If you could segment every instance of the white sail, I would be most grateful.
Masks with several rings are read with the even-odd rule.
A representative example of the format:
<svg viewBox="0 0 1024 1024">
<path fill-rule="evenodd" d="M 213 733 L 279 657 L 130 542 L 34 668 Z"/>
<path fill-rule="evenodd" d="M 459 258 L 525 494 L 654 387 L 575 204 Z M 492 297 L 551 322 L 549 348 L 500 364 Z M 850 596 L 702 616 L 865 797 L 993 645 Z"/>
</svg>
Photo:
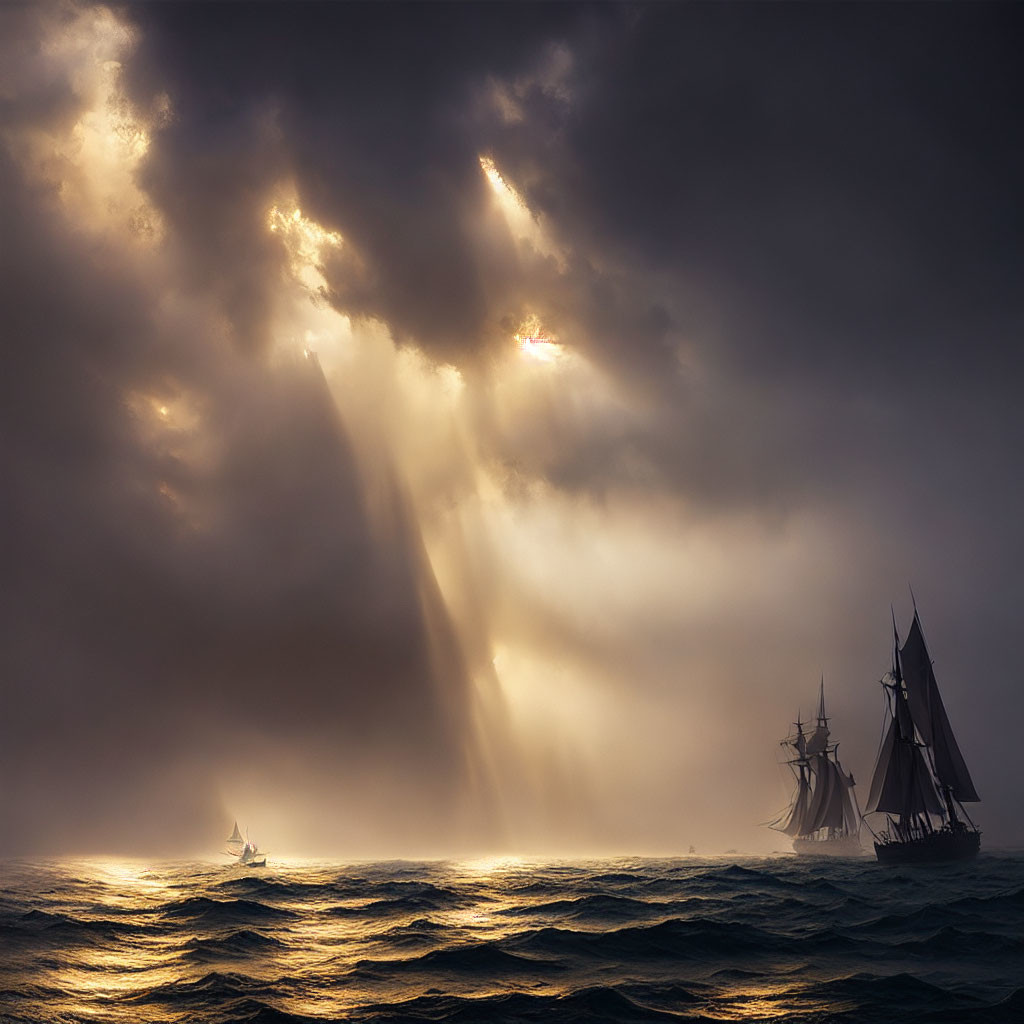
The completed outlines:
<svg viewBox="0 0 1024 1024">
<path fill-rule="evenodd" d="M 977 802 L 979 798 L 955 738 L 941 698 L 916 611 L 906 640 L 900 651 L 900 659 L 910 713 L 922 741 L 931 747 L 936 775 L 941 785 L 947 786 L 954 797 L 961 802 Z"/>
<path fill-rule="evenodd" d="M 237 821 L 235 821 L 232 833 L 226 841 L 229 843 L 241 843 L 244 841 L 238 827 Z"/>
<path fill-rule="evenodd" d="M 779 829 L 786 834 L 794 837 L 798 835 L 805 834 L 807 830 L 804 825 L 808 809 L 811 790 L 805 771 L 801 770 L 799 777 L 798 793 L 789 817 L 785 824 Z"/>
</svg>

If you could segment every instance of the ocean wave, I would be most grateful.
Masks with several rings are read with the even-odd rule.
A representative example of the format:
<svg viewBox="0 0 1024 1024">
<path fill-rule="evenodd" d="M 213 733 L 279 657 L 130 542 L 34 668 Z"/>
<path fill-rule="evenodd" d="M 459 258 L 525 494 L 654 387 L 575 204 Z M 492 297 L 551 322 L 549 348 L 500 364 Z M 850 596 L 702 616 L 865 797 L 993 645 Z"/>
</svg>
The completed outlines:
<svg viewBox="0 0 1024 1024">
<path fill-rule="evenodd" d="M 143 934 L 150 930 L 145 926 L 127 922 L 104 919 L 78 919 L 62 913 L 50 913 L 38 910 L 33 910 L 20 916 L 15 923 L 7 924 L 0 930 L 0 934 L 7 934 L 13 941 L 33 939 L 52 945 L 82 944 L 92 946 L 112 943 L 119 939 Z"/>
<path fill-rule="evenodd" d="M 636 885 L 638 882 L 642 884 L 645 880 L 641 872 L 608 872 L 592 875 L 588 880 L 590 884 L 599 885 Z"/>
<path fill-rule="evenodd" d="M 560 897 L 576 891 L 572 884 L 562 879 L 548 879 L 544 878 L 522 883 L 510 885 L 507 891 L 509 896 L 517 899 L 534 896 L 543 897 Z"/>
<path fill-rule="evenodd" d="M 237 894 L 255 897 L 260 899 L 298 900 L 308 898 L 323 898 L 332 888 L 328 882 L 286 882 L 263 878 L 253 875 L 248 875 L 229 879 L 214 884 L 211 889 L 219 893 Z"/>
<path fill-rule="evenodd" d="M 248 957 L 255 955 L 262 955 L 273 950 L 286 948 L 286 944 L 275 938 L 250 930 L 241 930 L 220 938 L 191 938 L 184 946 L 184 958 L 205 961 L 214 959 Z"/>
<path fill-rule="evenodd" d="M 276 907 L 256 901 L 239 899 L 222 901 L 200 896 L 189 898 L 162 906 L 160 912 L 164 918 L 183 919 L 210 924 L 225 925 L 255 921 L 292 919 L 298 916 L 292 911 Z"/>
<path fill-rule="evenodd" d="M 241 998 L 283 998 L 289 995 L 288 986 L 281 980 L 269 982 L 240 973 L 230 972 L 211 972 L 195 980 L 179 980 L 144 988 L 137 992 L 120 997 L 119 1002 L 127 1004 L 163 1004 L 182 1009 L 214 1006 Z"/>
<path fill-rule="evenodd" d="M 704 888 L 717 888 L 734 895 L 749 893 L 781 891 L 796 892 L 803 894 L 826 893 L 832 895 L 845 896 L 844 890 L 833 881 L 822 877 L 808 876 L 806 872 L 799 872 L 792 876 L 785 872 L 774 872 L 733 863 L 723 868 L 714 866 L 696 873 L 689 883 Z"/>
<path fill-rule="evenodd" d="M 454 909 L 465 906 L 471 901 L 454 893 L 439 894 L 410 895 L 398 898 L 377 900 L 365 903 L 351 904 L 342 904 L 321 908 L 321 914 L 338 917 L 371 918 L 413 914 Z"/>
<path fill-rule="evenodd" d="M 922 1016 L 922 1024 L 1016 1024 L 1024 1019 L 1024 988 L 1016 990 L 1005 998 L 997 1002 L 981 1006 L 965 1007 L 947 1007 L 929 1012 Z"/>
<path fill-rule="evenodd" d="M 801 999 L 817 1004 L 851 1003 L 857 1007 L 862 1015 L 876 1011 L 891 1014 L 888 1019 L 892 1020 L 893 1007 L 902 1007 L 906 1019 L 912 1019 L 926 1011 L 937 1008 L 970 1008 L 980 1005 L 977 998 L 927 981 L 905 972 L 888 975 L 863 972 L 808 986 L 800 992 Z"/>
<path fill-rule="evenodd" d="M 1011 889 L 984 897 L 972 896 L 962 898 L 949 903 L 948 907 L 952 910 L 971 913 L 984 912 L 992 910 L 1014 912 L 1024 911 L 1024 887 Z"/>
<path fill-rule="evenodd" d="M 391 973 L 421 972 L 435 974 L 449 973 L 494 976 L 506 976 L 510 974 L 522 974 L 530 976 L 546 973 L 557 973 L 565 970 L 564 965 L 555 961 L 526 956 L 506 951 L 491 941 L 434 950 L 412 958 L 387 960 L 364 959 L 359 961 L 350 973 L 354 976 L 381 977 Z"/>
<path fill-rule="evenodd" d="M 651 1007 L 673 1010 L 686 1005 L 705 1003 L 707 997 L 706 986 L 692 981 L 687 988 L 675 982 L 670 983 L 647 983 L 643 984 L 627 983 L 617 986 L 618 991 Z"/>
<path fill-rule="evenodd" d="M 529 917 L 534 916 L 589 920 L 634 920 L 638 918 L 661 916 L 679 911 L 679 902 L 653 902 L 621 895 L 599 894 L 591 894 L 583 896 L 532 904 L 521 904 L 500 909 L 497 913 L 503 916 L 516 917 Z"/>
<path fill-rule="evenodd" d="M 390 948 L 403 950 L 436 947 L 439 942 L 451 943 L 458 940 L 460 933 L 457 929 L 422 918 L 410 922 L 394 926 L 382 932 L 374 933 L 367 936 L 368 941 L 377 942 Z"/>
<path fill-rule="evenodd" d="M 972 932 L 948 926 L 925 938 L 907 940 L 893 945 L 902 952 L 925 956 L 963 957 L 968 956 L 992 957 L 1003 956 L 1020 956 L 1024 951 L 1024 939 L 985 932 Z"/>
<path fill-rule="evenodd" d="M 18 916 L 18 920 L 27 927 L 45 927 L 68 920 L 65 915 L 56 913 L 50 913 L 36 909 L 34 909 Z"/>
<path fill-rule="evenodd" d="M 288 1012 L 258 1000 L 246 1000 L 230 1008 L 230 1012 L 219 1019 L 217 1024 L 323 1024 L 323 1018 Z"/>
<path fill-rule="evenodd" d="M 375 880 L 362 878 L 333 882 L 333 888 L 342 895 L 348 898 L 382 899 L 391 898 L 426 898 L 447 899 L 458 898 L 460 894 L 449 888 L 426 880 Z"/>
<path fill-rule="evenodd" d="M 775 944 L 771 935 L 750 926 L 706 920 L 687 920 L 673 919 L 650 926 L 632 926 L 606 931 L 587 931 L 549 927 L 515 936 L 508 940 L 508 945 L 514 949 L 560 957 L 581 956 L 627 963 L 669 959 L 706 960 L 715 956 L 733 956 L 745 950 L 771 950 Z"/>
<path fill-rule="evenodd" d="M 668 1012 L 644 1005 L 628 997 L 614 987 L 588 987 L 564 994 L 544 995 L 516 992 L 477 997 L 451 996 L 422 996 L 396 1004 L 384 1004 L 371 1007 L 355 1015 L 355 1019 L 366 1024 L 394 1023 L 400 1021 L 443 1021 L 447 1024 L 493 1024 L 512 1022 L 547 1024 L 553 1020 L 563 1024 L 637 1024 L 662 1021 L 684 1024 L 705 1019 Z"/>
</svg>

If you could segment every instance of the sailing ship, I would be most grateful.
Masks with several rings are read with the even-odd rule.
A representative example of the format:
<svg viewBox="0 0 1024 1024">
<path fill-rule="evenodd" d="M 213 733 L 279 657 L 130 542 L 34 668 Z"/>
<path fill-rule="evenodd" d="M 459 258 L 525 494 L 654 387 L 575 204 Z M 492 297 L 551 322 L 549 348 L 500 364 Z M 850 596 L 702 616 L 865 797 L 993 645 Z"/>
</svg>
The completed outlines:
<svg viewBox="0 0 1024 1024">
<path fill-rule="evenodd" d="M 792 837 L 794 851 L 799 855 L 858 856 L 863 852 L 860 841 L 861 816 L 855 797 L 853 776 L 844 770 L 838 758 L 838 744 L 832 742 L 826 714 L 822 679 L 817 719 L 813 732 L 808 737 L 799 718 L 795 725 L 796 732 L 781 742 L 794 754 L 787 762 L 796 777 L 797 787 L 789 808 L 769 826 Z"/>
<path fill-rule="evenodd" d="M 266 863 L 266 854 L 259 851 L 255 843 L 249 840 L 248 835 L 243 837 L 235 820 L 232 833 L 226 841 L 228 846 L 226 855 L 235 858 L 236 864 L 248 867 L 264 867 Z"/>
<path fill-rule="evenodd" d="M 887 828 L 876 835 L 874 847 L 880 863 L 930 862 L 972 859 L 979 851 L 981 834 L 962 805 L 980 800 L 954 735 L 940 695 L 915 602 L 913 623 L 901 648 L 893 614 L 894 645 L 891 670 L 881 682 L 887 695 L 888 726 L 875 766 L 866 811 L 887 813 Z"/>
</svg>

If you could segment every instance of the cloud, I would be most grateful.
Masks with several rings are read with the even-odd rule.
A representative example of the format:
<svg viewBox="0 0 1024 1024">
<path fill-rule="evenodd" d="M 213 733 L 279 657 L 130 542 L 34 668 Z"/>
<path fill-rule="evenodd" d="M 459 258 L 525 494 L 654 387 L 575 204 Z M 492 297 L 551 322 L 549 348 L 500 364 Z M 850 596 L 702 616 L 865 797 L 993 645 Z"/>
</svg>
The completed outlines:
<svg viewBox="0 0 1024 1024">
<path fill-rule="evenodd" d="M 1006 609 L 1015 605 L 1020 495 L 1010 460 L 1022 430 L 1014 392 L 1017 254 L 1010 244 L 1020 150 L 1008 132 L 1016 87 L 1004 49 L 1006 11 L 888 11 L 881 42 L 876 11 L 580 7 L 382 7 L 165 4 L 116 9 L 75 5 L 4 11 L 1 281 L 7 369 L 0 384 L 9 591 L 3 613 L 5 791 L 8 849 L 202 847 L 229 816 L 261 821 L 280 847 L 388 854 L 486 847 L 625 849 L 765 843 L 751 829 L 783 795 L 762 776 L 777 737 L 824 668 L 851 763 L 865 777 L 876 730 L 872 683 L 888 661 L 887 605 L 911 577 L 936 605 L 930 636 L 950 669 L 947 702 L 984 779 L 999 774 L 981 712 L 968 706 L 975 651 L 985 650 L 988 702 L 1015 701 Z M 522 347 L 524 324 L 548 340 Z M 961 58 L 966 31 L 979 56 Z"/>
</svg>

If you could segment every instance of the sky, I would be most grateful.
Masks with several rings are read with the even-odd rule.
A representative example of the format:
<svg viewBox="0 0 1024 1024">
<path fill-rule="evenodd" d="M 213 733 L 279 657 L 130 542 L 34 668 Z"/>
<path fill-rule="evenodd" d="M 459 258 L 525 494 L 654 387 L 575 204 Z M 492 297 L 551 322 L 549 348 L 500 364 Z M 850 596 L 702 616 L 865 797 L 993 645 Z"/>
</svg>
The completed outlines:
<svg viewBox="0 0 1024 1024">
<path fill-rule="evenodd" d="M 58 3 L 0 7 L 0 451 L 3 590 L 0 602 L 0 854 L 217 855 L 234 818 L 271 854 L 381 857 L 787 850 L 786 838 L 763 827 L 790 799 L 780 741 L 824 686 L 840 757 L 865 795 L 884 720 L 880 679 L 891 663 L 891 613 L 905 634 L 916 599 L 944 700 L 982 801 L 975 810 L 987 846 L 1023 845 L 1024 707 L 1018 643 L 1024 557 L 1022 278 L 1022 8 L 1004 4 L 114 4 Z"/>
</svg>

